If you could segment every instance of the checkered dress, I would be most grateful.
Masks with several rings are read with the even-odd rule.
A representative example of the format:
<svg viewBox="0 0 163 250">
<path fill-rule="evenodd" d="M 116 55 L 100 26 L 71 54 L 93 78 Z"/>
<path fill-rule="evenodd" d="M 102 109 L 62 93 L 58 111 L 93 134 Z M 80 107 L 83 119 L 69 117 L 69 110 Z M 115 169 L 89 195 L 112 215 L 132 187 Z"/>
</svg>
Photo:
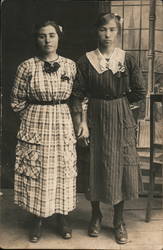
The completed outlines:
<svg viewBox="0 0 163 250">
<path fill-rule="evenodd" d="M 11 105 L 14 111 L 20 113 L 21 122 L 19 131 L 17 135 L 18 142 L 16 148 L 15 175 L 15 203 L 35 215 L 43 217 L 48 217 L 55 213 L 67 214 L 76 207 L 76 151 L 75 147 L 76 141 L 69 107 L 67 104 L 47 105 L 41 105 L 29 104 L 28 100 L 48 101 L 55 100 L 63 100 L 69 98 L 72 92 L 73 84 L 76 72 L 76 67 L 74 62 L 69 59 L 59 56 L 57 61 L 60 65 L 59 71 L 49 74 L 44 71 L 44 62 L 36 57 L 27 60 L 18 67 L 11 97 Z"/>
</svg>

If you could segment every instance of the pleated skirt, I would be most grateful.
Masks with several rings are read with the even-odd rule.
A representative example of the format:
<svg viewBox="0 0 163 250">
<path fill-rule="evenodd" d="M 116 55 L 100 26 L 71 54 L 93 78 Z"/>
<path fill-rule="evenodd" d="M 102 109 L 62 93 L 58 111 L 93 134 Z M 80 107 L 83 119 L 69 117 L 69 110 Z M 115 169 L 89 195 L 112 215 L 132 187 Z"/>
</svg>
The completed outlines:
<svg viewBox="0 0 163 250">
<path fill-rule="evenodd" d="M 101 201 L 105 203 L 116 204 L 123 200 L 129 200 L 137 198 L 143 187 L 138 156 L 136 149 L 136 124 L 131 110 L 130 110 L 127 97 L 107 101 L 98 99 L 90 99 L 88 110 L 90 133 L 90 170 L 87 190 L 86 191 L 86 198 L 92 201 Z"/>
</svg>

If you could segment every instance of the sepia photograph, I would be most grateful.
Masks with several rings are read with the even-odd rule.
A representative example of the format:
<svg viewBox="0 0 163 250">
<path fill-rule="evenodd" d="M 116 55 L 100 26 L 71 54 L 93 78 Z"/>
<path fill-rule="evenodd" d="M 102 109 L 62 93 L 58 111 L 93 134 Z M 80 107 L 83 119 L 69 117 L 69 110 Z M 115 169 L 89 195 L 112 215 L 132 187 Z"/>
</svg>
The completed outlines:
<svg viewBox="0 0 163 250">
<path fill-rule="evenodd" d="M 37 0 L 2 0 L 1 5 L 1 98 L 0 150 L 1 154 L 0 169 L 0 249 L 32 249 L 131 250 L 163 250 L 163 0 L 157 0 Z"/>
</svg>

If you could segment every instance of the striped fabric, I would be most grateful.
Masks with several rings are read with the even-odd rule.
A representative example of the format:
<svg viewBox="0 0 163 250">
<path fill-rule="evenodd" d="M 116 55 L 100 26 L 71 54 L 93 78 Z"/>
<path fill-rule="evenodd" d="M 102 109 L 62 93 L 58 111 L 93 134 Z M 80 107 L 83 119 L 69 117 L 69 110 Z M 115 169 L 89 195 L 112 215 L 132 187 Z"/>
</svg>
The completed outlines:
<svg viewBox="0 0 163 250">
<path fill-rule="evenodd" d="M 99 74 L 95 69 L 86 56 L 84 56 L 79 60 L 76 89 L 74 91 L 74 95 L 78 96 L 82 100 L 83 97 L 87 96 L 89 100 L 88 105 L 88 117 L 90 132 L 90 169 L 89 184 L 87 190 L 87 198 L 90 200 L 98 200 L 107 203 L 116 204 L 125 199 L 133 199 L 138 197 L 139 190 L 142 186 L 138 156 L 136 150 L 136 125 L 131 111 L 128 100 L 135 102 L 144 98 L 145 90 L 143 86 L 142 77 L 133 57 L 126 53 L 125 59 L 126 71 L 115 75 L 109 69 L 103 73 Z M 103 100 L 99 98 L 108 96 L 114 100 Z M 114 98 L 128 92 L 127 96 L 116 99 Z"/>
<path fill-rule="evenodd" d="M 44 62 L 37 57 L 29 59 L 22 63 L 18 68 L 12 92 L 11 101 L 11 105 L 14 111 L 20 113 L 21 120 L 20 129 L 17 135 L 18 141 L 16 148 L 15 177 L 15 203 L 30 212 L 38 216 L 47 217 L 55 213 L 67 214 L 76 207 L 76 177 L 77 173 L 76 166 L 76 141 L 69 107 L 67 104 L 51 105 L 37 105 L 29 104 L 27 100 L 49 101 L 54 100 L 63 100 L 69 98 L 71 94 L 76 73 L 76 67 L 74 62 L 59 55 L 57 62 L 61 65 L 58 71 L 51 74 L 44 72 Z"/>
</svg>

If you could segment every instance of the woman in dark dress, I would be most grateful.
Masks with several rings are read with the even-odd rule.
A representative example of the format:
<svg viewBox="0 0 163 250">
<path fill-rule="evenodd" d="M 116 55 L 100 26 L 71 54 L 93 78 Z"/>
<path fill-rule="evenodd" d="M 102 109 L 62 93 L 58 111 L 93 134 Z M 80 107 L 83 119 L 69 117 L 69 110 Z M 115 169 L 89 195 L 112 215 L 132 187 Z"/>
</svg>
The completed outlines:
<svg viewBox="0 0 163 250">
<path fill-rule="evenodd" d="M 141 100 L 145 97 L 145 90 L 143 86 L 142 76 L 140 71 L 133 56 L 118 47 L 121 30 L 121 17 L 115 14 L 104 13 L 100 16 L 96 24 L 97 37 L 99 42 L 96 50 L 88 52 L 80 58 L 78 64 L 77 83 L 74 93 L 80 106 L 84 107 L 82 113 L 81 120 L 76 128 L 79 139 L 83 139 L 87 145 L 90 141 L 90 166 L 89 185 L 87 191 L 87 198 L 91 201 L 92 209 L 92 217 L 89 225 L 88 232 L 89 236 L 98 236 L 100 231 L 101 226 L 102 214 L 100 210 L 100 201 L 114 206 L 114 216 L 113 220 L 116 242 L 122 244 L 127 243 L 127 233 L 123 217 L 124 200 L 131 200 L 137 198 L 142 185 L 136 146 L 136 124 L 130 106 L 131 103 Z M 82 105 L 84 97 L 88 97 L 88 105 Z"/>
</svg>

